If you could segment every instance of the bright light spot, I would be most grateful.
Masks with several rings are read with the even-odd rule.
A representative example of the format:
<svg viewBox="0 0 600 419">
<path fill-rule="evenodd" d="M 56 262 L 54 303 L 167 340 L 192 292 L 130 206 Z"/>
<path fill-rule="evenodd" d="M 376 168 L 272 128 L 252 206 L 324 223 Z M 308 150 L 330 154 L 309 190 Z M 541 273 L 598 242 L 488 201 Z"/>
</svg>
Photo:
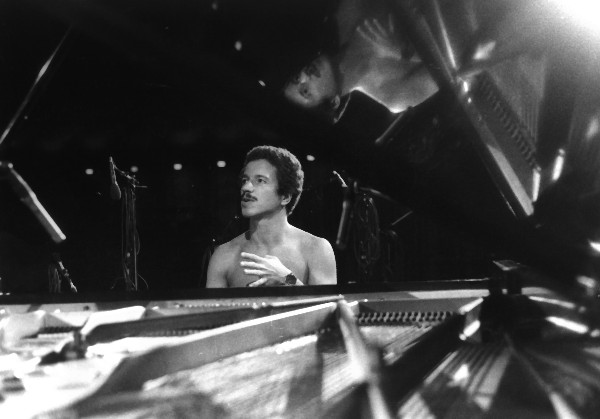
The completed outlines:
<svg viewBox="0 0 600 419">
<path fill-rule="evenodd" d="M 264 87 L 267 85 L 263 82 L 265 81 L 259 80 L 258 79 L 258 83 L 263 87 Z"/>
<path fill-rule="evenodd" d="M 556 158 L 554 162 L 554 165 L 552 175 L 552 180 L 555 181 L 559 179 L 562 173 L 564 165 L 565 155 L 565 151 L 562 149 L 560 149 Z"/>
<path fill-rule="evenodd" d="M 467 103 L 471 104 L 472 102 L 472 98 L 469 97 L 467 100 Z"/>
<path fill-rule="evenodd" d="M 546 320 L 560 327 L 566 328 L 576 333 L 583 334 L 587 333 L 589 331 L 589 327 L 583 324 L 562 318 L 550 316 L 551 317 L 546 317 Z"/>
<path fill-rule="evenodd" d="M 213 10 L 217 10 L 218 8 L 218 2 L 216 1 L 214 2 L 213 2 L 211 6 Z"/>
<path fill-rule="evenodd" d="M 465 94 L 469 92 L 470 88 L 469 83 L 466 81 L 462 81 L 462 90 Z"/>
<path fill-rule="evenodd" d="M 593 138 L 597 136 L 600 131 L 600 122 L 598 117 L 594 118 L 590 122 L 586 131 L 585 139 L 587 140 L 591 140 Z"/>
<path fill-rule="evenodd" d="M 139 167 L 134 165 L 135 166 L 131 166 L 130 169 L 130 171 L 133 173 L 137 173 L 139 171 Z"/>
<path fill-rule="evenodd" d="M 540 172 L 538 169 L 534 169 L 533 173 L 532 186 L 532 202 L 536 202 L 539 196 L 541 177 Z"/>
<path fill-rule="evenodd" d="M 237 51 L 241 51 L 242 47 L 242 42 L 238 40 L 238 41 L 235 42 L 234 47 Z"/>
<path fill-rule="evenodd" d="M 480 321 L 477 320 L 466 326 L 462 333 L 461 338 L 464 339 L 468 338 L 474 335 L 479 329 L 481 325 Z"/>
<path fill-rule="evenodd" d="M 600 35 L 600 2 L 597 0 L 553 0 L 556 5 L 564 12 L 574 18 L 578 23 Z"/>
<path fill-rule="evenodd" d="M 575 304 L 567 301 L 559 300 L 553 298 L 549 298 L 538 296 L 529 296 L 528 298 L 532 300 L 533 301 L 554 305 L 568 309 L 573 310 L 577 307 Z"/>
<path fill-rule="evenodd" d="M 85 174 L 88 175 L 92 175 L 94 174 L 94 170 L 92 168 L 89 168 L 85 169 Z"/>
<path fill-rule="evenodd" d="M 597 294 L 598 290 L 598 284 L 595 279 L 592 278 L 587 276 L 581 275 L 577 276 L 576 280 L 578 284 L 579 285 L 584 289 L 585 289 L 587 294 Z"/>
<path fill-rule="evenodd" d="M 468 379 L 469 375 L 469 370 L 468 365 L 464 364 L 459 367 L 459 368 L 455 373 L 453 377 L 453 381 L 455 382 L 459 382 Z"/>
<path fill-rule="evenodd" d="M 483 302 L 483 298 L 477 298 L 477 299 L 460 307 L 458 311 L 462 314 L 465 314 L 469 312 L 474 309 Z"/>
<path fill-rule="evenodd" d="M 315 161 L 315 157 L 314 156 L 309 154 L 309 155 L 306 156 L 306 160 L 310 162 L 311 162 Z"/>
<path fill-rule="evenodd" d="M 183 165 L 179 163 L 175 163 L 173 166 L 173 168 L 175 171 L 179 171 L 182 170 Z"/>
<path fill-rule="evenodd" d="M 50 64 L 50 61 L 52 60 L 48 60 L 42 67 L 38 75 L 38 80 L 41 79 L 47 70 Z"/>
<path fill-rule="evenodd" d="M 590 247 L 591 245 L 592 249 L 599 253 L 600 253 L 600 242 L 590 242 Z"/>
<path fill-rule="evenodd" d="M 219 161 L 217 161 L 217 167 L 222 168 L 226 167 L 226 162 L 221 160 Z"/>
<path fill-rule="evenodd" d="M 489 41 L 489 42 L 478 45 L 476 50 L 473 56 L 473 59 L 477 61 L 486 60 L 490 58 L 492 53 L 496 46 L 496 41 L 492 40 L 494 41 Z"/>
</svg>

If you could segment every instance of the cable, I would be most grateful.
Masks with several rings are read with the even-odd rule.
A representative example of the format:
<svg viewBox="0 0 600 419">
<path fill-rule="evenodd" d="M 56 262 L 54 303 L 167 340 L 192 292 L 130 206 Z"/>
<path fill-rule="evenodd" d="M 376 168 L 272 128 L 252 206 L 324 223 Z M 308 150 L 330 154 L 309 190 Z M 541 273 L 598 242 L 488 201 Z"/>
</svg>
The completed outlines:
<svg viewBox="0 0 600 419">
<path fill-rule="evenodd" d="M 373 269 L 374 265 L 380 257 L 381 249 L 380 245 L 379 224 L 379 219 L 377 210 L 373 199 L 365 194 L 358 194 L 353 208 L 355 233 L 353 242 L 354 248 L 354 252 L 361 274 L 361 281 L 367 281 L 371 279 Z"/>
</svg>

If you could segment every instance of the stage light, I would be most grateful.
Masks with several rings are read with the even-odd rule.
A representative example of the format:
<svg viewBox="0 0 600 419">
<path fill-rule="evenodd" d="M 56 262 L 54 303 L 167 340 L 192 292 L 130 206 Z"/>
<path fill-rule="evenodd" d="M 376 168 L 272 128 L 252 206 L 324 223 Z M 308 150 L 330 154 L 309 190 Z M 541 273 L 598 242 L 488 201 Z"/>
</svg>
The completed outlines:
<svg viewBox="0 0 600 419">
<path fill-rule="evenodd" d="M 263 87 L 267 86 L 266 85 L 264 81 L 260 80 L 258 80 L 258 83 Z"/>
<path fill-rule="evenodd" d="M 92 175 L 94 174 L 94 170 L 92 168 L 89 168 L 85 169 L 85 174 L 88 175 Z"/>
<path fill-rule="evenodd" d="M 242 42 L 238 40 L 238 41 L 235 42 L 234 47 L 237 51 L 241 51 L 242 49 Z"/>
<path fill-rule="evenodd" d="M 586 130 L 585 137 L 584 137 L 586 141 L 590 141 L 595 138 L 597 138 L 599 133 L 600 133 L 600 116 L 596 116 L 591 119 Z"/>
<path fill-rule="evenodd" d="M 560 177 L 562 173 L 564 167 L 565 155 L 565 151 L 561 148 L 558 152 L 558 154 L 555 159 L 553 169 L 552 175 L 552 179 L 553 181 L 557 181 Z"/>
<path fill-rule="evenodd" d="M 470 89 L 469 83 L 467 81 L 463 80 L 461 84 L 462 93 L 465 94 L 469 93 Z"/>
<path fill-rule="evenodd" d="M 553 1 L 559 9 L 570 16 L 579 24 L 594 32 L 596 35 L 600 35 L 600 2 L 597 0 L 553 0 Z"/>
<path fill-rule="evenodd" d="M 139 167 L 134 165 L 130 167 L 130 171 L 133 173 L 137 173 L 139 171 Z"/>
<path fill-rule="evenodd" d="M 572 331 L 579 334 L 585 334 L 589 331 L 589 327 L 587 325 L 558 317 L 550 316 L 545 318 L 546 320 L 558 326 Z"/>
<path fill-rule="evenodd" d="M 175 163 L 173 166 L 173 168 L 175 171 L 179 171 L 182 170 L 183 165 L 179 163 Z"/>
<path fill-rule="evenodd" d="M 535 169 L 534 171 L 533 169 L 532 186 L 532 202 L 536 202 L 539 196 L 541 179 L 541 174 L 539 170 Z"/>
<path fill-rule="evenodd" d="M 309 155 L 306 156 L 306 160 L 310 162 L 311 162 L 315 161 L 315 157 L 314 156 L 309 154 Z"/>
<path fill-rule="evenodd" d="M 219 161 L 217 161 L 217 167 L 222 168 L 226 167 L 226 162 L 221 160 Z"/>
</svg>

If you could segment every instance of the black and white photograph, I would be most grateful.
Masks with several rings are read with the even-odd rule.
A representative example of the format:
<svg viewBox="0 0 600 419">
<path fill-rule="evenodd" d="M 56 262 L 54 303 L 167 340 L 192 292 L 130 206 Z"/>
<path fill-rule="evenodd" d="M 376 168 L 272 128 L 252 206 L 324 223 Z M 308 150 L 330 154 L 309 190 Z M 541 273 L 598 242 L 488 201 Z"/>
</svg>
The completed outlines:
<svg viewBox="0 0 600 419">
<path fill-rule="evenodd" d="M 600 3 L 589 0 L 0 0 L 0 418 L 591 418 L 600 410 Z"/>
</svg>

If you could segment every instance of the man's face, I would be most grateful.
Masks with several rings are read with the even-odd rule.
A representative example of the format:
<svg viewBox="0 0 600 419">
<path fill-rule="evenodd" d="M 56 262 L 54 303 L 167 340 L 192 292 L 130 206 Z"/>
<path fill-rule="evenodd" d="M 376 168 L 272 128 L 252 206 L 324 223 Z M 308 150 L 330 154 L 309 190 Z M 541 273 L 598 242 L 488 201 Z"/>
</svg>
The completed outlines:
<svg viewBox="0 0 600 419">
<path fill-rule="evenodd" d="M 284 93 L 285 97 L 294 103 L 305 108 L 312 108 L 319 105 L 326 99 L 332 99 L 337 93 L 337 87 L 331 62 L 325 55 L 320 55 L 291 79 L 284 88 Z"/>
<path fill-rule="evenodd" d="M 253 217 L 277 212 L 284 207 L 288 200 L 278 194 L 278 186 L 276 168 L 265 159 L 250 161 L 245 167 L 241 179 L 241 212 L 244 217 Z"/>
</svg>

